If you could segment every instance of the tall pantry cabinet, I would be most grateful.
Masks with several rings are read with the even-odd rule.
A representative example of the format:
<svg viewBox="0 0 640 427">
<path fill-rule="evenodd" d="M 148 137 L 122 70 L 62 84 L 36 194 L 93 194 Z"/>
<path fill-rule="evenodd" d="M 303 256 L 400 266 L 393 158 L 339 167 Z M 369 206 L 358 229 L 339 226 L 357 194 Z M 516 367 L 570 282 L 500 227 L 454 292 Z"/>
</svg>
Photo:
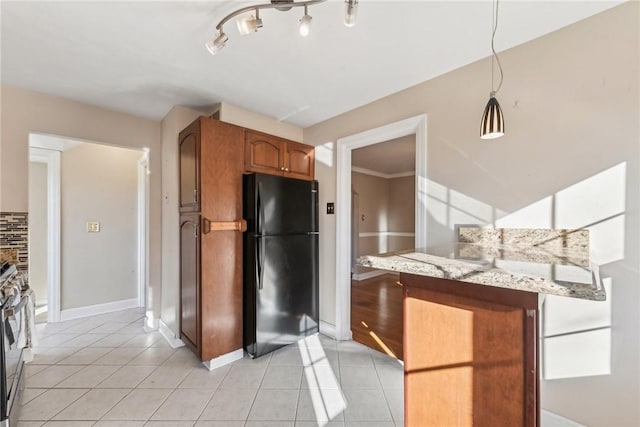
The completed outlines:
<svg viewBox="0 0 640 427">
<path fill-rule="evenodd" d="M 242 349 L 242 233 L 246 226 L 242 218 L 242 176 L 244 168 L 244 155 L 242 146 L 237 143 L 244 140 L 244 128 L 205 117 L 200 117 L 179 134 L 180 200 L 180 294 L 181 298 L 180 323 L 180 338 L 203 362 Z"/>
</svg>

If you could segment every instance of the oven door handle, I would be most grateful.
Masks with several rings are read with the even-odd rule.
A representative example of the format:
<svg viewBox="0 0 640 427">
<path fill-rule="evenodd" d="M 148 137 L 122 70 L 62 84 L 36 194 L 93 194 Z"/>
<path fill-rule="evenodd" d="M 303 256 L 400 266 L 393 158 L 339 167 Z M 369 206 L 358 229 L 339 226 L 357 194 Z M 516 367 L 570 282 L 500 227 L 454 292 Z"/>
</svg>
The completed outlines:
<svg viewBox="0 0 640 427">
<path fill-rule="evenodd" d="M 8 307 L 3 310 L 4 320 L 8 319 L 10 317 L 14 316 L 16 312 L 19 312 L 25 305 L 27 301 L 28 297 L 26 297 L 26 296 L 22 298 L 16 306 Z"/>
</svg>

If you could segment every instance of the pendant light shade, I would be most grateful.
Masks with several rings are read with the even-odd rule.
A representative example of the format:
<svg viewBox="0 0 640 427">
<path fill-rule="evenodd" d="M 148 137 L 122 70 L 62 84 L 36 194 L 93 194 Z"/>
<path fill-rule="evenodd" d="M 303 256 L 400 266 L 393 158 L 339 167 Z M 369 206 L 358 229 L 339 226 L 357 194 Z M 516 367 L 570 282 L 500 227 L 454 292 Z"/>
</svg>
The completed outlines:
<svg viewBox="0 0 640 427">
<path fill-rule="evenodd" d="M 504 117 L 500 106 L 495 96 L 502 86 L 503 80 L 503 72 L 501 63 L 494 46 L 494 42 L 498 21 L 498 0 L 494 0 L 493 5 L 492 21 L 491 48 L 492 53 L 491 62 L 491 87 L 490 98 L 483 112 L 480 129 L 480 135 L 481 139 L 494 139 L 504 136 Z M 497 64 L 500 75 L 500 79 L 497 89 L 494 89 L 494 65 Z"/>
<path fill-rule="evenodd" d="M 494 94 L 492 93 L 488 102 L 484 110 L 481 123 L 480 134 L 481 139 L 492 139 L 500 137 L 504 135 L 504 120 L 501 108 Z"/>
</svg>

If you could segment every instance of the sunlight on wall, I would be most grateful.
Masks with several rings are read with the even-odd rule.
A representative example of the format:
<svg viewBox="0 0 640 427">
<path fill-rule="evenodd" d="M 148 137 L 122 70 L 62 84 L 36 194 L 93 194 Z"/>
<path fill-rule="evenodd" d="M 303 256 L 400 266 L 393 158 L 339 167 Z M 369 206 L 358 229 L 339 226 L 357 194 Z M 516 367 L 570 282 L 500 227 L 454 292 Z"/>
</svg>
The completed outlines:
<svg viewBox="0 0 640 427">
<path fill-rule="evenodd" d="M 438 223 L 450 229 L 463 224 L 492 225 L 497 228 L 525 228 L 588 229 L 590 233 L 590 247 L 596 262 L 601 265 L 621 260 L 625 257 L 625 236 L 626 186 L 627 164 L 623 162 L 510 213 L 503 212 L 471 197 L 432 181 L 428 181 L 428 200 L 429 214 Z M 603 280 L 607 296 L 606 303 L 569 298 L 547 296 L 543 308 L 543 338 L 542 353 L 544 378 L 548 380 L 611 374 L 612 283 L 610 277 Z M 574 268 L 568 269 L 558 266 L 552 269 L 542 264 L 536 274 L 557 280 L 591 284 L 590 272 L 582 274 Z M 496 260 L 496 266 L 518 272 L 520 263 L 501 260 Z"/>
<path fill-rule="evenodd" d="M 553 228 L 551 212 L 552 212 L 552 204 L 553 196 L 549 196 L 511 213 L 501 215 L 502 217 L 495 220 L 495 228 L 517 228 L 521 227 L 536 228 Z"/>
<path fill-rule="evenodd" d="M 334 142 L 327 142 L 327 143 L 315 147 L 315 158 L 316 162 L 320 162 L 328 167 L 333 167 L 334 147 Z"/>
</svg>

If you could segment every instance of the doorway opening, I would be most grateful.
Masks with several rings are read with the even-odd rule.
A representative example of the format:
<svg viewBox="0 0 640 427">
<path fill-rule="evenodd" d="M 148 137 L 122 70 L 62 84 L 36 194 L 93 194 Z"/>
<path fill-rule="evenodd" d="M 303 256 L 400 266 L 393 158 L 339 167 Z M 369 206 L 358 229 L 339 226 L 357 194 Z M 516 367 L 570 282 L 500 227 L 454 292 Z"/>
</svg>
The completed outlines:
<svg viewBox="0 0 640 427">
<path fill-rule="evenodd" d="M 415 134 L 407 136 L 352 150 L 352 224 L 351 228 L 352 266 L 351 295 L 351 328 L 353 340 L 395 358 L 403 359 L 403 322 L 402 289 L 399 285 L 399 274 L 360 266 L 356 264 L 357 257 L 365 255 L 415 249 Z"/>
<path fill-rule="evenodd" d="M 353 261 L 352 252 L 352 223 L 354 219 L 352 207 L 352 151 L 361 148 L 409 136 L 415 136 L 415 213 L 414 224 L 415 236 L 414 243 L 416 248 L 426 246 L 426 237 L 427 215 L 426 205 L 427 185 L 427 142 L 426 115 L 421 115 L 340 139 L 337 142 L 337 181 L 336 238 L 336 338 L 340 340 L 352 340 L 351 319 L 351 274 Z"/>
<path fill-rule="evenodd" d="M 138 150 L 59 136 L 39 134 L 30 134 L 29 216 L 30 284 L 36 293 L 38 321 L 56 322 L 123 309 L 145 306 L 148 283 L 148 150 Z"/>
</svg>

